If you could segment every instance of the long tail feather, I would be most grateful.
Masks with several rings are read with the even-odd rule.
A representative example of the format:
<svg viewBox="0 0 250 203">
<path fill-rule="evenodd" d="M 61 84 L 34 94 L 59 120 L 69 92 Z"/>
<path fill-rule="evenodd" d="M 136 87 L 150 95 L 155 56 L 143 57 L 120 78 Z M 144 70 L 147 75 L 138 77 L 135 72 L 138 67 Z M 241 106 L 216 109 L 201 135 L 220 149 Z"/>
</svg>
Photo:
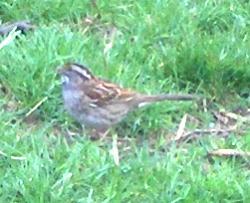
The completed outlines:
<svg viewBox="0 0 250 203">
<path fill-rule="evenodd" d="M 184 101 L 197 100 L 198 98 L 197 96 L 188 94 L 179 94 L 181 95 L 175 94 L 164 94 L 162 95 L 152 95 L 154 96 L 145 95 L 145 96 L 140 98 L 140 101 L 138 103 L 138 107 L 142 107 L 149 104 L 166 100 L 173 101 Z"/>
</svg>

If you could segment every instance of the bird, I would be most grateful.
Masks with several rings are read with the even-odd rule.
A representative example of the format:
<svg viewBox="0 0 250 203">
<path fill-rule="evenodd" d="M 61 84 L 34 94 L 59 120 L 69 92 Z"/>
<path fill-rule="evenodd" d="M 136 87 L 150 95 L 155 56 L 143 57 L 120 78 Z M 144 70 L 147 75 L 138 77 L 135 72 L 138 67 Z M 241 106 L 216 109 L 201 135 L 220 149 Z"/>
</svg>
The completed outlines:
<svg viewBox="0 0 250 203">
<path fill-rule="evenodd" d="M 0 25 L 0 36 L 4 36 L 9 34 L 13 29 L 16 29 L 16 31 L 21 31 L 22 34 L 24 34 L 28 31 L 30 30 L 34 30 L 35 28 L 35 27 L 30 21 L 26 20 L 19 20 L 21 21 L 17 21 L 12 23 L 6 23 L 2 25 Z"/>
<path fill-rule="evenodd" d="M 125 88 L 101 78 L 97 77 L 84 65 L 77 63 L 66 63 L 66 64 L 58 68 L 58 73 L 61 77 L 62 95 L 65 107 L 69 114 L 78 122 L 88 128 L 94 129 L 101 132 L 104 132 L 116 124 L 122 121 L 127 115 L 129 113 L 144 106 L 158 102 L 168 100 L 175 100 L 179 101 L 182 100 L 189 101 L 198 98 L 194 95 L 188 94 L 167 94 L 149 95 Z"/>
</svg>

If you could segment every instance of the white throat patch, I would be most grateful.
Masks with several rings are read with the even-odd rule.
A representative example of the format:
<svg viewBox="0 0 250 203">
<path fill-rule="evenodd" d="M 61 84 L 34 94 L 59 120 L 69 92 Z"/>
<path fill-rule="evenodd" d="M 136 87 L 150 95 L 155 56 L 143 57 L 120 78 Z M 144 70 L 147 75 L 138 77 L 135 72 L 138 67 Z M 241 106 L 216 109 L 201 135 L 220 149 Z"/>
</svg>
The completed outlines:
<svg viewBox="0 0 250 203">
<path fill-rule="evenodd" d="M 68 77 L 64 75 L 62 75 L 61 78 L 61 82 L 62 84 L 66 84 L 69 83 L 69 77 Z"/>
</svg>

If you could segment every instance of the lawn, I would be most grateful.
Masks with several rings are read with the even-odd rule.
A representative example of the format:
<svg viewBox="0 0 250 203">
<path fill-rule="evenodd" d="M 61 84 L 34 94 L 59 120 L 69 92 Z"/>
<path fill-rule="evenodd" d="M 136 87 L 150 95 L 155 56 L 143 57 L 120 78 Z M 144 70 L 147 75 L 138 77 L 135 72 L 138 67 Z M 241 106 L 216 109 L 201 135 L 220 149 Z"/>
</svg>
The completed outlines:
<svg viewBox="0 0 250 203">
<path fill-rule="evenodd" d="M 250 202 L 250 157 L 242 153 L 250 150 L 250 15 L 250 3 L 244 0 L 182 1 L 168 0 L 146 1 L 84 0 L 49 0 L 45 1 L 25 0 L 0 0 L 0 24 L 10 21 L 27 19 L 36 25 L 35 30 L 23 35 L 16 33 L 10 34 L 11 39 L 0 51 L 0 202 L 142 202 Z M 67 62 L 79 62 L 87 65 L 94 74 L 125 87 L 149 94 L 166 93 L 189 93 L 196 94 L 203 98 L 201 102 L 164 102 L 149 106 L 132 113 L 121 123 L 114 127 L 105 139 L 92 141 L 87 133 L 64 110 L 60 88 L 60 79 L 57 74 L 57 67 Z M 233 149 L 241 152 L 240 156 L 212 155 L 214 151 L 219 149 Z M 0 43 L 6 40 L 6 36 L 0 36 Z"/>
</svg>

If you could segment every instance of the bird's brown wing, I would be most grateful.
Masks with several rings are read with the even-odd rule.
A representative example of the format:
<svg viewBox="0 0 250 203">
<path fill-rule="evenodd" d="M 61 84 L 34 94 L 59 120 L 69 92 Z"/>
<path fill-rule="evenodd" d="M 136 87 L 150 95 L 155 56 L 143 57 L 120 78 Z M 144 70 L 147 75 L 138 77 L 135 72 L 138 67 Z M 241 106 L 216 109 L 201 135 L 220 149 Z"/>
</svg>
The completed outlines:
<svg viewBox="0 0 250 203">
<path fill-rule="evenodd" d="M 121 87 L 115 84 L 108 82 L 100 80 L 94 80 L 90 82 L 89 81 L 87 86 L 85 89 L 85 94 L 92 100 L 94 105 L 101 106 L 109 104 L 111 104 L 114 102 L 120 102 L 125 101 L 123 102 L 128 102 L 133 99 L 136 94 L 136 93 L 128 89 L 121 88 Z"/>
</svg>

